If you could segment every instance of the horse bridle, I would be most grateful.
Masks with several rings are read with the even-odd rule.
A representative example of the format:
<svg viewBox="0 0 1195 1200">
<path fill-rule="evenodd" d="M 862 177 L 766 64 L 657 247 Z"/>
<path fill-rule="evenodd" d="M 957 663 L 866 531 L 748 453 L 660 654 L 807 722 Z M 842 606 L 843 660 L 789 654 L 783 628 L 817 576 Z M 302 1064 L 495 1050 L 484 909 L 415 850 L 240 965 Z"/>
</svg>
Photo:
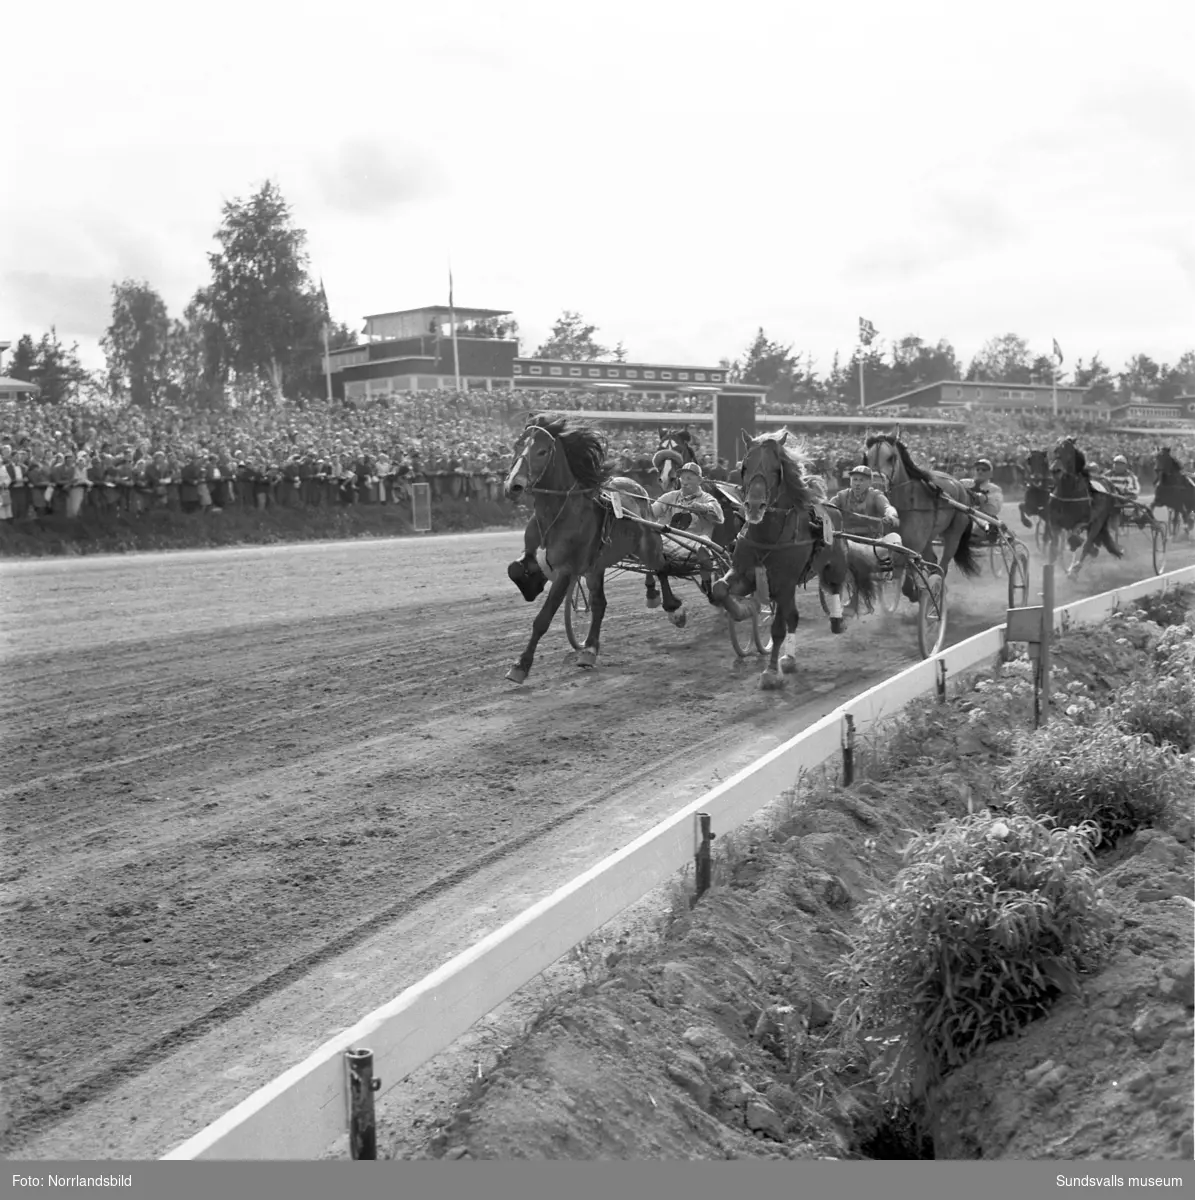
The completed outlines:
<svg viewBox="0 0 1195 1200">
<path fill-rule="evenodd" d="M 773 491 L 764 472 L 758 470 L 742 482 L 743 505 L 747 506 L 747 498 L 752 484 L 758 479 L 763 481 L 765 486 L 765 504 L 764 513 L 776 513 L 794 516 L 799 512 L 796 504 L 785 507 L 779 507 L 773 503 Z M 746 546 L 753 549 L 768 551 L 812 543 L 798 541 L 795 537 L 791 541 L 783 539 L 783 534 L 788 524 L 787 520 L 781 527 L 781 539 L 773 543 L 758 542 L 747 533 L 753 527 L 746 521 L 737 538 Z M 778 466 L 777 488 L 783 483 L 783 470 Z"/>
</svg>

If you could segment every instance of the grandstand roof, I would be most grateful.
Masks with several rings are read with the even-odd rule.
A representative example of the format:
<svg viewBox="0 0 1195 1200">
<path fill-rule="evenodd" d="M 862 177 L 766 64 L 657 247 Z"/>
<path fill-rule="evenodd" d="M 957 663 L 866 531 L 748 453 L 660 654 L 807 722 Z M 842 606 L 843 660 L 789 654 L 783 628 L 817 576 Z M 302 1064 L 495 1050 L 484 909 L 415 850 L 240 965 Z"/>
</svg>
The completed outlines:
<svg viewBox="0 0 1195 1200">
<path fill-rule="evenodd" d="M 23 390 L 35 392 L 41 391 L 38 385 L 28 381 L 4 377 L 0 377 L 0 390 L 4 391 Z"/>
<path fill-rule="evenodd" d="M 451 308 L 445 305 L 435 305 L 421 308 L 366 315 L 364 321 L 393 317 L 429 315 L 441 315 L 450 316 L 454 314 L 457 320 L 472 320 L 509 315 L 511 310 L 469 309 L 458 306 Z"/>
</svg>

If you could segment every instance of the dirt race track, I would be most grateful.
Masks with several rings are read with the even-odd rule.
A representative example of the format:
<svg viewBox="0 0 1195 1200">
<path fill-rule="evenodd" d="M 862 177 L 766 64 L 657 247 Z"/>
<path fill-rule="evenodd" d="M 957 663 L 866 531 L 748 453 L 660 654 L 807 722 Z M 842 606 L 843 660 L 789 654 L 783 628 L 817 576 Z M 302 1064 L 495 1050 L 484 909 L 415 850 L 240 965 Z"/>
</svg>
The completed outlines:
<svg viewBox="0 0 1195 1200">
<path fill-rule="evenodd" d="M 558 619 L 524 687 L 502 678 L 526 638 L 533 613 L 504 576 L 520 535 L 510 533 L 0 565 L 4 678 L 3 883 L 2 1142 L 10 1158 L 151 1158 L 163 1154 L 339 1031 L 562 883 L 866 686 L 918 660 L 912 610 L 895 618 L 867 616 L 833 638 L 812 588 L 803 598 L 799 670 L 781 694 L 758 690 L 759 660 L 736 661 L 723 622 L 688 583 L 681 585 L 691 621 L 681 632 L 645 606 L 640 578 L 615 581 L 598 671 L 578 672 Z M 980 581 L 952 583 L 950 642 L 1000 621 L 1006 589 L 985 571 Z M 1151 573 L 1147 540 L 1128 530 L 1126 562 L 1089 565 L 1080 584 L 1059 581 L 1059 604 Z M 1169 569 L 1195 560 L 1189 542 L 1171 548 Z"/>
</svg>

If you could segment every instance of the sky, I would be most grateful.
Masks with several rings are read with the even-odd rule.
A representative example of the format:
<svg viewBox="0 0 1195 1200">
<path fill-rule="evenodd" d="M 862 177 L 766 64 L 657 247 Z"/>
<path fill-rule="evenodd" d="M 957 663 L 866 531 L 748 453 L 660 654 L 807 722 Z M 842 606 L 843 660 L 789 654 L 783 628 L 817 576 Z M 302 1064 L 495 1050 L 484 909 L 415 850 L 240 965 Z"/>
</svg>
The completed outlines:
<svg viewBox="0 0 1195 1200">
<path fill-rule="evenodd" d="M 1195 4 L 1141 0 L 1131 5 L 1007 1 L 995 3 L 615 0 L 328 4 L 214 0 L 198 6 L 68 0 L 58 7 L 19 5 L 5 17 L 5 134 L 0 183 L 0 341 L 55 328 L 97 368 L 115 280 L 148 281 L 177 317 L 208 274 L 222 204 L 275 179 L 307 234 L 312 273 L 324 281 L 334 318 L 360 329 L 365 315 L 446 302 L 450 259 L 457 305 L 512 310 L 529 355 L 565 308 L 581 312 L 605 346 L 622 341 L 631 360 L 710 365 L 741 354 L 759 327 L 827 372 L 836 351 L 849 358 L 862 315 L 889 341 L 910 334 L 950 341 L 966 363 L 988 338 L 1015 331 L 1043 354 L 1057 337 L 1069 365 L 1096 352 L 1116 370 L 1135 352 L 1172 363 L 1195 342 Z"/>
</svg>

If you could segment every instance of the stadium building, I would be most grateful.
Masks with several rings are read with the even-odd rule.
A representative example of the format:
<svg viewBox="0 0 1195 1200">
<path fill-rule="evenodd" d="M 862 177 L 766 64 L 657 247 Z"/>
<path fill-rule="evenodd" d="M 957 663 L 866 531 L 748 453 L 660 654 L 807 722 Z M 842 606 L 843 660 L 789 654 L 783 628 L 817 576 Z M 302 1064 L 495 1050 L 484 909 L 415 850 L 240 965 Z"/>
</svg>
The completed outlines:
<svg viewBox="0 0 1195 1200">
<path fill-rule="evenodd" d="M 486 334 L 510 314 L 504 310 L 432 307 L 366 316 L 363 344 L 330 352 L 329 363 L 333 396 L 354 400 L 405 392 L 456 388 L 458 375 L 462 390 L 520 389 L 559 392 L 617 392 L 644 402 L 680 395 L 699 396 L 729 395 L 762 399 L 768 391 L 767 387 L 730 382 L 724 367 L 636 362 L 577 362 L 521 357 L 516 340 Z M 455 315 L 456 337 L 452 337 L 451 322 Z"/>
</svg>

